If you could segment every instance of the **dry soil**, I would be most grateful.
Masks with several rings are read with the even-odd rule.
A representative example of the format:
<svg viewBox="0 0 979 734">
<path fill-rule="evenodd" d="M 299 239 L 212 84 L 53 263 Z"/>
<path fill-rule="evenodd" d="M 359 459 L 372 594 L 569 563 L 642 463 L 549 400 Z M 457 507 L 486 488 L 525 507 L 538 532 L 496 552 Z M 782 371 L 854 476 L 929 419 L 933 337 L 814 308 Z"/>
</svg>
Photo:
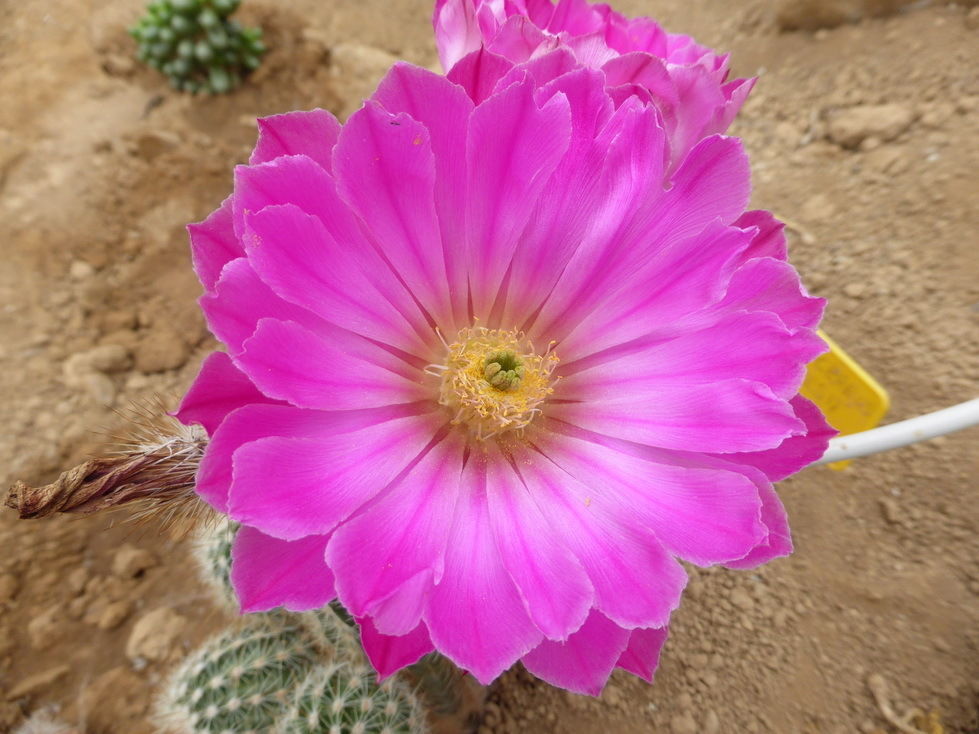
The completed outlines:
<svg viewBox="0 0 979 734">
<path fill-rule="evenodd" d="M 0 426 L 0 487 L 19 479 L 46 481 L 105 442 L 93 429 L 116 426 L 115 410 L 153 394 L 180 395 L 213 343 L 194 305 L 200 289 L 190 269 L 183 224 L 202 218 L 230 191 L 232 166 L 247 159 L 257 115 L 318 106 L 348 115 L 395 57 L 434 67 L 428 0 L 249 0 L 244 20 L 264 25 L 272 52 L 246 89 L 221 99 L 193 99 L 174 93 L 157 75 L 136 65 L 125 29 L 141 14 L 137 0 L 0 0 Z M 892 732 L 867 684 L 873 675 L 884 679 L 894 709 L 936 711 L 948 732 L 979 732 L 979 526 L 977 429 L 855 462 L 845 473 L 815 467 L 780 485 L 798 544 L 796 555 L 751 573 L 695 571 L 653 686 L 618 673 L 599 700 L 565 694 L 512 670 L 493 687 L 480 733 L 673 734 Z M 895 421 L 979 395 L 979 145 L 979 10 L 917 4 L 907 12 L 809 33 L 779 31 L 773 6 L 760 0 L 740 2 L 620 0 L 622 11 L 653 16 L 710 44 L 733 51 L 735 70 L 761 78 L 733 132 L 744 137 L 753 159 L 756 203 L 791 221 L 791 253 L 812 292 L 831 298 L 825 329 L 888 387 Z M 49 708 L 92 734 L 149 733 L 148 704 L 167 668 L 224 619 L 192 579 L 185 544 L 157 531 L 100 517 L 18 521 L 6 510 L 0 521 L 0 732 L 11 730 L 29 713 Z M 149 613 L 157 634 L 140 636 Z"/>
</svg>

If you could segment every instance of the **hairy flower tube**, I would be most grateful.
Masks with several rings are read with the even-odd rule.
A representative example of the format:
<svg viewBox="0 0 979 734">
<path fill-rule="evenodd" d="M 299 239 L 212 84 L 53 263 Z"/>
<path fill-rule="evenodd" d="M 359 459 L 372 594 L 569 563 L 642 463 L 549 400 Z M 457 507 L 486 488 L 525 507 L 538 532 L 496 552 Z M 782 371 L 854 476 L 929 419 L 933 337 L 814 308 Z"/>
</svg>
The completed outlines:
<svg viewBox="0 0 979 734">
<path fill-rule="evenodd" d="M 447 72 L 464 58 L 492 67 L 508 68 L 495 57 L 501 56 L 513 64 L 539 58 L 559 49 L 573 56 L 577 64 L 604 71 L 609 94 L 617 101 L 633 95 L 658 109 L 669 137 L 667 174 L 671 174 L 699 140 L 728 129 L 754 85 L 755 79 L 729 79 L 729 58 L 695 42 L 690 36 L 668 33 L 650 18 L 629 19 L 605 5 L 580 0 L 437 0 L 433 19 L 440 57 Z M 487 53 L 479 57 L 467 56 L 483 47 Z"/>
<path fill-rule="evenodd" d="M 678 560 L 748 569 L 792 550 L 786 518 L 772 484 L 820 457 L 832 432 L 813 405 L 797 395 L 806 363 L 825 350 L 815 331 L 824 303 L 807 295 L 787 258 L 781 227 L 767 212 L 745 211 L 750 189 L 748 161 L 738 140 L 713 134 L 695 145 L 664 187 L 668 137 L 657 110 L 638 98 L 611 95 L 604 71 L 580 66 L 561 49 L 516 65 L 504 59 L 482 64 L 480 49 L 444 77 L 404 63 L 394 66 L 371 99 L 342 126 L 322 109 L 265 118 L 249 165 L 236 169 L 234 193 L 204 222 L 190 226 L 194 264 L 206 292 L 200 301 L 211 330 L 228 350 L 210 355 L 177 413 L 182 421 L 201 424 L 211 436 L 196 479 L 199 496 L 243 526 L 235 539 L 231 577 L 244 611 L 316 609 L 337 597 L 359 622 L 366 653 L 384 676 L 436 650 L 486 683 L 518 661 L 546 682 L 596 695 L 616 666 L 650 680 L 687 577 Z"/>
</svg>

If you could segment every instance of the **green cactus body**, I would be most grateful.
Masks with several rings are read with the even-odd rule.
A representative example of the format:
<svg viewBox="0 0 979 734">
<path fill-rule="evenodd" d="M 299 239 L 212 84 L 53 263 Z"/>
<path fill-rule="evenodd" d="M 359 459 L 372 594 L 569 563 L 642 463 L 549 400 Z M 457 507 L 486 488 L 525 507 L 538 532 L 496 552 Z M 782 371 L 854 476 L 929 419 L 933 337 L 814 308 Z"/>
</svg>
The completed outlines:
<svg viewBox="0 0 979 734">
<path fill-rule="evenodd" d="M 222 606 L 237 613 L 239 604 L 230 580 L 231 552 L 238 525 L 226 519 L 221 519 L 215 523 L 206 525 L 198 531 L 193 543 L 193 552 L 201 577 L 214 593 L 215 600 Z M 322 608 L 293 616 L 296 623 L 303 628 L 315 646 L 326 654 L 349 661 L 361 663 L 365 661 L 361 648 L 356 624 L 344 608 L 336 601 Z"/>
<path fill-rule="evenodd" d="M 366 659 L 361 647 L 357 628 L 348 623 L 336 612 L 332 604 L 326 607 L 297 615 L 297 623 L 302 626 L 317 647 L 337 659 L 352 663 L 366 664 Z"/>
<path fill-rule="evenodd" d="M 318 654 L 303 630 L 285 615 L 272 614 L 250 617 L 245 624 L 227 631 L 210 640 L 189 656 L 171 676 L 170 684 L 158 707 L 160 722 L 166 731 L 183 733 L 241 734 L 271 731 L 291 703 L 296 690 L 314 667 Z"/>
<path fill-rule="evenodd" d="M 192 545 L 192 552 L 202 579 L 212 591 L 216 601 L 230 611 L 237 613 L 239 606 L 230 578 L 231 552 L 235 535 L 237 531 L 237 524 L 223 518 L 213 523 L 206 523 L 197 532 Z"/>
<path fill-rule="evenodd" d="M 266 50 L 259 28 L 244 29 L 228 18 L 238 7 L 240 0 L 157 0 L 149 4 L 146 14 L 130 32 L 138 43 L 137 58 L 165 74 L 174 88 L 191 93 L 208 92 L 214 94 L 229 92 L 239 86 L 246 75 L 259 66 L 261 57 Z"/>
<path fill-rule="evenodd" d="M 255 734 L 271 732 L 278 734 L 423 734 L 426 729 L 419 701 L 405 685 L 393 679 L 378 685 L 374 672 L 363 664 L 334 658 L 317 645 L 305 626 L 298 623 L 296 614 L 274 613 L 250 616 L 246 622 L 211 639 L 195 651 L 172 673 L 168 686 L 156 709 L 160 730 L 177 734 Z"/>
<path fill-rule="evenodd" d="M 318 666 L 304 681 L 297 693 L 292 707 L 280 723 L 277 734 L 420 734 L 426 731 L 425 718 L 417 699 L 407 687 L 395 679 L 390 679 L 379 685 L 375 681 L 375 673 L 368 667 L 346 662 Z"/>
<path fill-rule="evenodd" d="M 374 671 L 367 665 L 355 623 L 338 602 L 300 615 L 281 611 L 246 616 L 241 624 L 203 644 L 172 675 L 170 684 L 158 708 L 162 730 L 179 734 L 246 734 L 250 732 L 272 732 L 282 734 L 421 734 L 427 730 L 419 699 L 402 683 L 392 679 L 378 685 Z M 194 542 L 194 555 L 203 578 L 221 604 L 237 611 L 237 602 L 230 581 L 231 552 L 237 524 L 224 520 L 199 530 Z"/>
</svg>

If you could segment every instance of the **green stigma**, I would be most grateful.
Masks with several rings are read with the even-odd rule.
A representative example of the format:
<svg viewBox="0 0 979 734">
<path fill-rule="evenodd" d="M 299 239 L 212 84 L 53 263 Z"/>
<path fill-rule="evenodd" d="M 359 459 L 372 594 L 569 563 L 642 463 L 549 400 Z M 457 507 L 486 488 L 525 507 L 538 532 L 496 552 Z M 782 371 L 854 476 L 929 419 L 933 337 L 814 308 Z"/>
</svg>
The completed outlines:
<svg viewBox="0 0 979 734">
<path fill-rule="evenodd" d="M 519 386 L 523 373 L 523 366 L 513 351 L 501 351 L 490 355 L 485 361 L 484 374 L 486 380 L 495 388 L 502 391 L 514 389 Z"/>
</svg>

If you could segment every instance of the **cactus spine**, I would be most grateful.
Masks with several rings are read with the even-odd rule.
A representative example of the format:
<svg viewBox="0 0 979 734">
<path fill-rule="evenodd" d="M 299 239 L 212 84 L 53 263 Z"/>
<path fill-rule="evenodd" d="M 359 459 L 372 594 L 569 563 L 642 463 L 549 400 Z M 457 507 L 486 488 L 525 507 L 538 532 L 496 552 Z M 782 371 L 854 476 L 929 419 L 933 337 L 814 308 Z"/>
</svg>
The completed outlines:
<svg viewBox="0 0 979 734">
<path fill-rule="evenodd" d="M 219 605 L 233 612 L 238 613 L 238 602 L 230 579 L 231 551 L 238 524 L 222 518 L 214 522 L 203 523 L 197 531 L 192 543 L 192 552 L 200 577 L 210 589 Z"/>
<path fill-rule="evenodd" d="M 317 667 L 304 681 L 297 693 L 292 708 L 280 722 L 277 734 L 415 734 L 425 731 L 424 716 L 417 699 L 407 687 L 395 679 L 389 679 L 382 684 L 376 684 L 374 670 L 353 663 L 342 662 Z"/>
<path fill-rule="evenodd" d="M 356 627 L 342 607 L 332 605 L 298 615 L 280 611 L 246 616 L 242 622 L 205 643 L 172 673 L 170 683 L 156 710 L 162 730 L 176 734 L 246 734 L 254 732 L 281 734 L 420 734 L 426 731 L 425 718 L 417 697 L 402 683 L 393 679 L 378 685 L 360 646 Z M 200 530 L 194 541 L 194 555 L 203 578 L 224 607 L 238 608 L 230 579 L 231 549 L 237 526 L 226 519 Z"/>
<path fill-rule="evenodd" d="M 299 627 L 280 615 L 268 615 L 248 620 L 245 624 L 219 634 L 192 653 L 171 676 L 169 685 L 158 707 L 160 723 L 166 731 L 185 733 L 209 732 L 215 734 L 271 731 L 289 704 L 292 693 L 313 667 L 316 653 Z"/>
<path fill-rule="evenodd" d="M 278 734 L 421 734 L 426 731 L 423 714 L 417 698 L 402 683 L 391 680 L 379 685 L 372 670 L 360 663 L 337 659 L 323 649 L 298 619 L 299 615 L 273 613 L 250 616 L 245 622 L 211 639 L 188 657 L 172 674 L 168 686 L 157 707 L 157 718 L 162 730 L 174 734 L 244 734 L 274 732 Z"/>
</svg>

